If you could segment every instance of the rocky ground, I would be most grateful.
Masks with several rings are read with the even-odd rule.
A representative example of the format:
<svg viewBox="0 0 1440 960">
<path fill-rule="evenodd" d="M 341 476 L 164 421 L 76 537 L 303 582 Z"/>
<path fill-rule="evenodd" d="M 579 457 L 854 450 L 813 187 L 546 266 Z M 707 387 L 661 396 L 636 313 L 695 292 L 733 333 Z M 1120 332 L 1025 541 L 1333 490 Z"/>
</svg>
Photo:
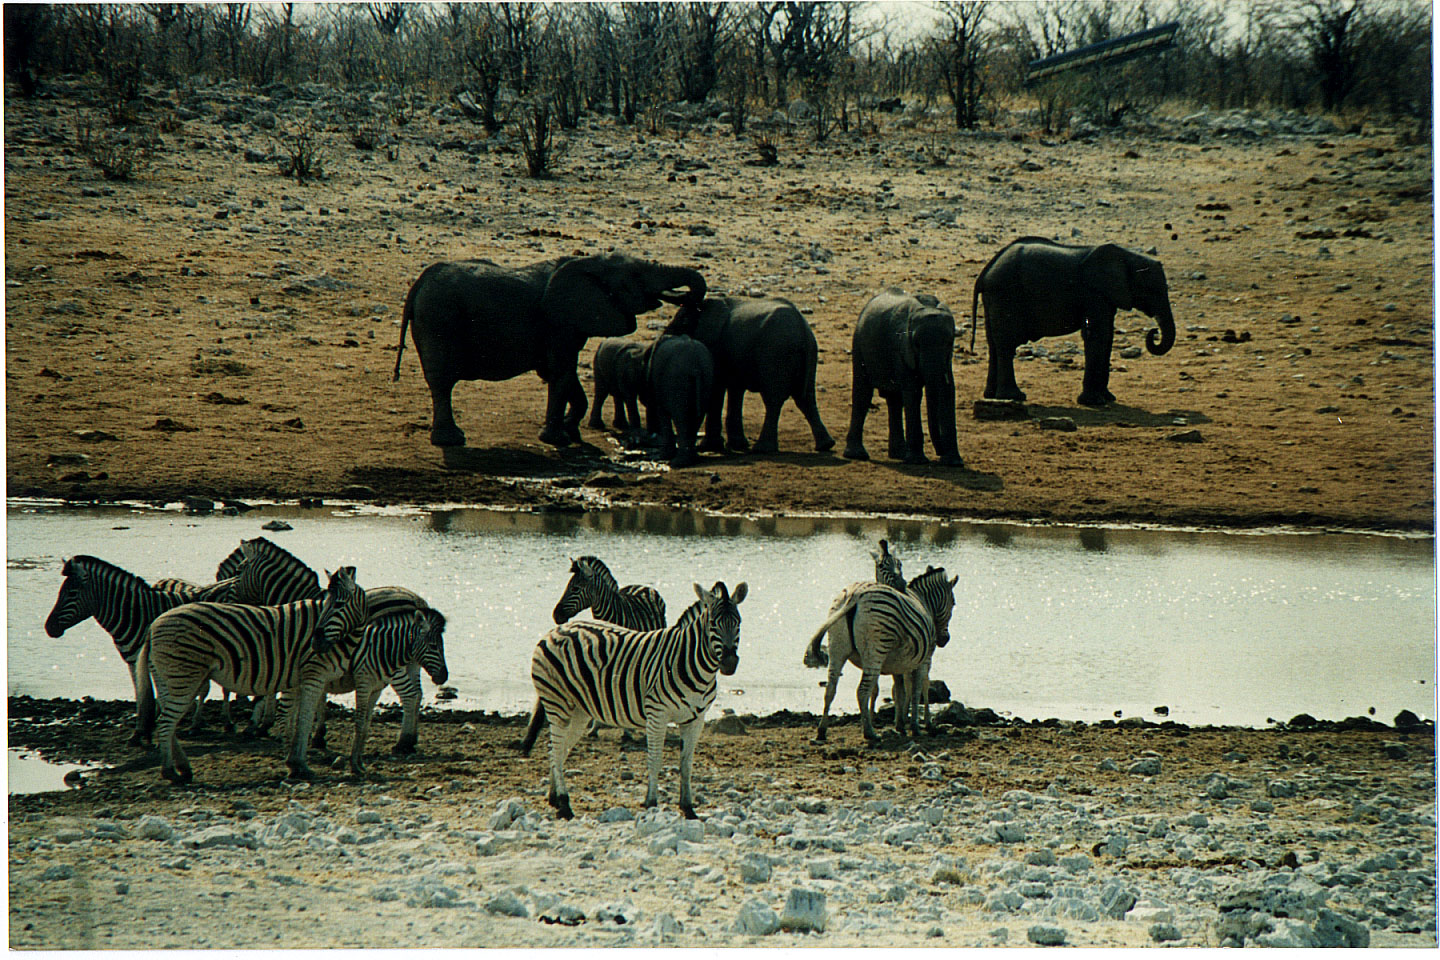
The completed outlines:
<svg viewBox="0 0 1440 960">
<path fill-rule="evenodd" d="M 526 180 L 513 141 L 483 137 L 453 102 L 392 103 L 367 91 L 217 86 L 155 92 L 141 118 L 157 125 L 163 145 L 135 182 L 106 182 L 77 147 L 77 122 L 94 116 L 104 131 L 104 100 L 78 82 L 57 81 L 38 101 L 8 97 L 5 110 L 7 473 L 11 495 L 136 499 L 345 497 L 359 500 L 564 505 L 584 496 L 741 512 L 822 511 L 1229 525 L 1286 524 L 1415 530 L 1433 528 L 1433 165 L 1428 135 L 1371 122 L 1250 113 L 1206 114 L 1171 105 L 1126 128 L 1043 138 L 1023 113 L 1004 113 L 999 127 L 959 134 L 937 113 L 875 114 L 875 127 L 814 144 L 802 127 L 770 127 L 780 163 L 757 168 L 755 144 L 703 110 L 667 114 L 658 133 L 587 117 L 551 180 Z M 970 417 L 985 376 L 984 338 L 956 358 L 963 471 L 815 454 L 798 411 L 783 415 L 779 456 L 707 456 L 699 469 L 640 473 L 607 433 L 585 430 L 585 445 L 557 451 L 537 441 L 544 390 L 536 377 L 456 388 L 457 410 L 475 451 L 449 469 L 428 442 L 429 397 L 413 349 L 392 384 L 400 305 L 413 278 L 435 260 L 483 256 L 508 264 L 611 248 L 703 269 L 715 293 L 785 295 L 809 314 L 821 347 L 819 408 L 832 433 L 843 437 L 849 417 L 849 336 L 861 305 L 889 284 L 942 297 L 967 324 L 974 275 L 1004 243 L 1029 233 L 1082 242 L 1119 241 L 1156 254 L 1166 265 L 1180 338 L 1158 359 L 1140 349 L 1147 318 L 1122 313 L 1113 362 L 1116 406 L 1079 408 L 1079 336 L 1038 343 L 1016 370 L 1031 402 L 1027 421 L 990 423 Z M 326 179 L 301 186 L 277 172 L 302 116 L 318 117 L 329 145 Z M 883 451 L 884 415 L 870 416 L 866 445 Z M 373 151 L 351 146 L 362 127 L 382 139 Z M 641 318 L 641 336 L 666 322 L 664 311 Z M 760 403 L 750 403 L 749 432 L 758 433 Z"/>
<path fill-rule="evenodd" d="M 872 945 L 878 932 L 890 943 L 920 945 L 1435 946 L 1435 785 L 1433 727 L 1402 714 L 1395 729 L 1364 718 L 1320 725 L 1301 716 L 1274 730 L 1193 728 L 1135 720 L 1098 724 L 1013 723 L 956 705 L 938 713 L 941 735 L 863 747 L 857 723 L 841 723 L 826 746 L 813 745 L 814 717 L 724 717 L 701 739 L 696 763 L 699 821 L 683 822 L 675 810 L 677 745 L 667 745 L 659 811 L 644 811 L 645 754 L 608 731 L 576 748 L 567 773 L 578 818 L 558 822 L 545 802 L 546 761 L 515 752 L 524 717 L 426 712 L 418 758 L 398 760 L 383 752 L 399 732 L 393 713 L 372 730 L 372 780 L 355 781 L 338 764 L 315 783 L 285 782 L 277 744 L 236 742 L 218 733 L 190 741 L 197 781 L 182 789 L 161 782 L 154 756 L 126 746 L 130 704 L 15 699 L 10 702 L 10 745 L 41 748 L 52 758 L 107 759 L 118 766 L 86 774 L 69 792 L 10 798 L 10 946 L 36 948 L 733 945 Z M 348 754 L 349 722 L 332 722 L 332 745 Z"/>
</svg>

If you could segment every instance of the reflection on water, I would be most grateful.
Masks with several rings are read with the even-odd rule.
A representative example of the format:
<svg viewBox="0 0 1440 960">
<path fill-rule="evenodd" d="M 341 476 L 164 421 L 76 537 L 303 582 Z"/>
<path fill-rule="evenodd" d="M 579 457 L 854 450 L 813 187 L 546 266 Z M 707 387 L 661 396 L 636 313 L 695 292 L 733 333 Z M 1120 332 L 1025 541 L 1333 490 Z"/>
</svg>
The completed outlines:
<svg viewBox="0 0 1440 960">
<path fill-rule="evenodd" d="M 366 585 L 401 584 L 417 590 L 448 616 L 447 652 L 460 706 L 519 711 L 530 705 L 529 656 L 568 577 L 568 558 L 591 553 L 607 561 L 621 583 L 646 583 L 660 589 L 673 613 L 690 604 L 692 582 L 748 580 L 739 673 L 721 683 L 717 706 L 755 714 L 783 708 L 818 711 L 823 673 L 800 666 L 802 647 L 840 587 L 874 575 L 869 552 L 881 536 L 891 541 L 911 577 L 933 564 L 958 577 L 951 644 L 938 654 L 931 675 L 946 682 L 957 699 L 1036 719 L 1149 715 L 1159 705 L 1183 723 L 1260 723 L 1304 712 L 1333 719 L 1374 709 L 1387 720 L 1402 708 L 1433 717 L 1435 609 L 1433 540 L 1353 535 L 1251 534 L 833 517 L 726 517 L 662 508 L 527 512 L 459 508 L 370 510 L 268 507 L 237 519 L 118 507 L 77 510 L 18 503 L 9 509 L 7 600 L 9 691 L 40 696 L 130 697 L 129 678 L 108 637 L 91 621 L 52 641 L 41 627 L 58 590 L 63 557 L 89 552 L 146 577 L 204 578 L 241 537 L 269 536 L 318 570 L 352 562 Z M 836 705 L 849 712 L 858 671 L 848 669 Z M 263 522 L 284 518 L 294 530 L 264 534 Z"/>
<path fill-rule="evenodd" d="M 7 792 L 11 795 L 58 791 L 71 788 L 66 778 L 74 772 L 101 769 L 101 766 L 49 762 L 33 751 L 11 748 L 7 752 Z"/>
</svg>

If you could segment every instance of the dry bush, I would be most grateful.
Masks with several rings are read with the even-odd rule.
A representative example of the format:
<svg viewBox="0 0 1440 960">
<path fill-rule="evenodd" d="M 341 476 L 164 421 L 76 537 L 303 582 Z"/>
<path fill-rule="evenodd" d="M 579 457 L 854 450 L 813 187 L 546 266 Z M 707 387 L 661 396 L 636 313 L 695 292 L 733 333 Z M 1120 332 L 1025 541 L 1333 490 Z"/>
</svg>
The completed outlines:
<svg viewBox="0 0 1440 960">
<path fill-rule="evenodd" d="M 87 113 L 75 122 L 76 151 L 82 156 L 108 180 L 131 181 L 146 170 L 153 160 L 158 145 L 151 130 L 143 127 L 117 129 L 99 121 L 93 113 Z"/>
<path fill-rule="evenodd" d="M 550 100 L 545 97 L 537 97 L 524 104 L 517 110 L 516 133 L 526 160 L 527 174 L 532 179 L 546 178 L 551 174 L 554 164 L 565 152 L 566 142 L 558 139 L 556 132 L 558 123 Z"/>
<path fill-rule="evenodd" d="M 292 177 L 300 184 L 326 177 L 325 166 L 330 158 L 331 139 L 325 132 L 322 124 L 312 116 L 307 116 L 272 138 L 275 150 L 280 156 L 280 170 L 283 176 Z"/>
</svg>

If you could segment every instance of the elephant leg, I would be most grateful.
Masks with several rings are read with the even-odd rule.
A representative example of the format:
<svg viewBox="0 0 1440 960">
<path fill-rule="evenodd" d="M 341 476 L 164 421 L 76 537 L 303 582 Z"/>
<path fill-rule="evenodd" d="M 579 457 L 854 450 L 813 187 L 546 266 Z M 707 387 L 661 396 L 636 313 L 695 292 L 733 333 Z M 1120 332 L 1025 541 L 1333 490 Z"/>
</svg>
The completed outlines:
<svg viewBox="0 0 1440 960">
<path fill-rule="evenodd" d="M 1001 340 L 997 339 L 990 344 L 990 360 L 993 370 L 994 389 L 993 393 L 987 388 L 987 398 L 1024 402 L 1026 396 L 1019 388 L 1015 378 L 1014 367 L 1014 360 L 1018 342 Z"/>
<path fill-rule="evenodd" d="M 1085 352 L 1085 362 L 1082 391 L 1077 399 L 1078 403 L 1089 406 L 1102 406 L 1115 400 L 1114 395 L 1108 389 L 1111 350 L 1113 345 L 1113 311 L 1092 318 L 1082 329 Z"/>
<path fill-rule="evenodd" d="M 432 399 L 432 419 L 431 444 L 440 447 L 464 446 L 466 442 L 465 435 L 455 423 L 451 395 L 456 381 L 452 379 L 439 379 L 431 380 L 427 377 Z"/>
<path fill-rule="evenodd" d="M 925 389 L 925 396 L 931 441 L 937 455 L 944 466 L 963 467 L 963 461 L 958 452 L 955 419 L 954 386 L 952 381 L 946 387 Z"/>
<path fill-rule="evenodd" d="M 835 445 L 835 441 L 824 425 L 819 413 L 812 385 L 808 393 L 803 392 L 794 398 L 797 407 L 810 425 L 815 446 L 816 452 L 825 452 L 831 450 Z"/>
<path fill-rule="evenodd" d="M 570 376 L 566 381 L 565 388 L 562 422 L 563 427 L 572 442 L 582 442 L 579 426 L 588 408 L 588 399 L 576 373 Z"/>
<path fill-rule="evenodd" d="M 597 380 L 595 388 L 594 406 L 591 410 L 588 425 L 591 430 L 603 430 L 605 426 L 603 418 L 603 406 L 606 400 L 610 395 L 610 391 Z M 615 428 L 623 431 L 623 414 L 620 397 L 615 395 Z"/>
<path fill-rule="evenodd" d="M 703 452 L 725 453 L 725 447 L 721 432 L 722 411 L 725 393 L 725 387 L 718 377 L 712 391 L 705 417 L 705 437 L 698 448 Z"/>
<path fill-rule="evenodd" d="M 563 377 L 561 382 L 550 381 L 547 385 L 547 401 L 544 425 L 539 435 L 540 441 L 553 446 L 566 446 L 573 442 L 563 423 L 563 416 L 568 395 L 568 384 Z"/>
<path fill-rule="evenodd" d="M 864 373 L 862 364 L 857 360 L 852 363 L 852 406 L 850 422 L 847 433 L 846 442 L 842 455 L 845 459 L 868 460 L 869 456 L 863 442 L 863 429 L 873 395 L 874 387 Z"/>
<path fill-rule="evenodd" d="M 887 406 L 888 416 L 888 456 L 892 459 L 905 459 L 906 453 L 904 431 L 904 408 L 902 395 L 897 391 L 881 392 Z"/>
<path fill-rule="evenodd" d="M 727 446 L 734 452 L 749 452 L 750 446 L 745 434 L 743 418 L 743 408 L 745 389 L 738 385 L 731 385 L 727 391 L 726 417 L 725 421 Z"/>
<path fill-rule="evenodd" d="M 776 397 L 766 396 L 762 394 L 765 411 L 761 432 L 753 449 L 757 453 L 769 454 L 778 452 L 778 420 L 786 397 Z"/>
<path fill-rule="evenodd" d="M 920 406 L 922 390 L 918 384 L 904 388 L 901 394 L 904 417 L 904 439 L 905 443 L 904 462 L 908 464 L 923 464 L 929 461 L 924 452 Z"/>
</svg>

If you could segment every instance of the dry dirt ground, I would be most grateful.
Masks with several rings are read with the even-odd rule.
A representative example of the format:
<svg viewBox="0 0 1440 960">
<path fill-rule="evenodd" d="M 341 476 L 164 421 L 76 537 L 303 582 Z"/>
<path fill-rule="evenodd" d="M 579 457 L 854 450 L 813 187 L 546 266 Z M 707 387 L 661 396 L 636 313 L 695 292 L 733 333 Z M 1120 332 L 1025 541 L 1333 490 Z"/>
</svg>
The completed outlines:
<svg viewBox="0 0 1440 960">
<path fill-rule="evenodd" d="M 34 103 L 7 96 L 5 116 L 7 476 L 10 494 L 81 499 L 321 498 L 540 505 L 572 501 L 587 476 L 613 501 L 670 503 L 723 511 L 859 511 L 970 517 L 1423 530 L 1433 528 L 1433 202 L 1431 148 L 1382 125 L 1320 135 L 1248 135 L 1165 114 L 1148 128 L 1068 140 L 1045 139 L 1023 127 L 964 136 L 927 117 L 914 126 L 880 115 L 878 131 L 815 145 L 800 133 L 778 133 L 779 166 L 751 167 L 755 147 L 714 122 L 653 134 L 587 119 L 553 180 L 526 180 L 515 152 L 469 152 L 474 126 L 422 111 L 381 151 L 359 152 L 335 131 L 327 180 L 300 187 L 245 152 L 274 152 L 275 138 L 250 118 L 255 96 L 231 87 L 199 92 L 210 113 L 181 123 L 139 181 L 109 184 L 74 151 L 74 122 L 86 109 L 76 89 Z M 1078 337 L 1040 343 L 1052 356 L 1016 365 L 1034 420 L 978 423 L 970 415 L 985 380 L 985 338 L 955 359 L 963 470 L 816 455 L 797 410 L 782 415 L 778 456 L 707 455 L 698 469 L 635 473 L 608 434 L 585 429 L 585 445 L 557 451 L 537 441 L 544 387 L 535 376 L 456 387 L 457 410 L 474 450 L 455 470 L 428 443 L 429 398 L 413 347 L 391 383 L 401 304 L 411 281 L 434 260 L 485 256 L 505 265 L 609 248 L 703 269 L 714 292 L 785 295 L 807 311 L 820 343 L 820 410 L 832 433 L 843 439 L 850 412 L 848 349 L 856 313 L 872 293 L 891 285 L 939 296 L 968 322 L 974 275 L 1005 242 L 1027 233 L 1155 249 L 1170 278 L 1179 341 L 1165 357 L 1120 358 L 1150 327 L 1142 314 L 1120 314 L 1110 409 L 1079 408 Z M 871 455 L 885 451 L 883 410 L 866 423 Z M 1041 430 L 1038 417 L 1072 417 L 1076 432 Z M 642 337 L 668 318 L 660 310 L 640 319 Z M 759 431 L 760 403 L 746 405 L 751 437 Z M 1198 429 L 1200 443 L 1169 439 Z"/>
</svg>

